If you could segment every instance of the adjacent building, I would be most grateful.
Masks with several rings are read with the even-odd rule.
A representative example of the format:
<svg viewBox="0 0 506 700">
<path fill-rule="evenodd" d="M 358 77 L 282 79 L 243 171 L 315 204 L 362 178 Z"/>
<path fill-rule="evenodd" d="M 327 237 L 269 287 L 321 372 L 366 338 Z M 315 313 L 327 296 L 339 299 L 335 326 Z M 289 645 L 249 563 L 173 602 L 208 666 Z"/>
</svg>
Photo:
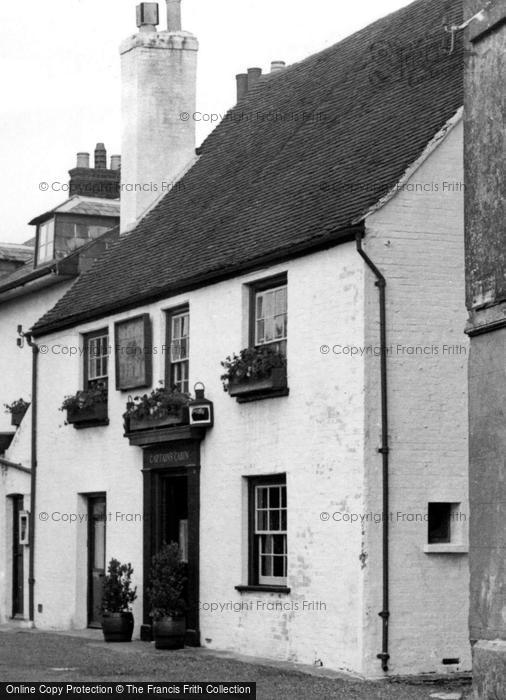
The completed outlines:
<svg viewBox="0 0 506 700">
<path fill-rule="evenodd" d="M 504 229 L 506 194 L 504 125 L 506 102 L 502 77 L 506 69 L 506 4 L 502 2 L 484 4 L 466 1 L 466 16 L 470 21 L 467 37 L 465 103 L 466 252 L 466 301 L 469 312 L 467 331 L 471 342 L 469 369 L 470 487 L 471 522 L 470 539 L 470 636 L 474 651 L 474 678 L 477 697 L 484 700 L 506 697 L 506 460 L 506 263 Z"/>
<path fill-rule="evenodd" d="M 364 676 L 469 670 L 468 633 L 467 343 L 464 328 L 463 58 L 461 37 L 452 42 L 444 26 L 462 24 L 461 1 L 419 0 L 324 51 L 284 69 L 278 61 L 268 75 L 253 67 L 238 77 L 238 102 L 197 151 L 193 150 L 196 38 L 181 29 L 179 3 L 169 1 L 167 30 L 159 30 L 156 3 L 142 3 L 138 9 L 138 33 L 122 46 L 124 127 L 121 214 L 121 237 L 32 327 L 31 341 L 37 345 L 36 489 L 29 546 L 33 558 L 32 617 L 38 629 L 65 629 L 99 625 L 101 580 L 111 557 L 133 563 L 139 596 L 134 608 L 137 636 L 150 639 L 150 617 L 145 592 L 150 559 L 164 541 L 177 541 L 189 566 L 187 643 L 354 672 Z M 206 397 L 213 402 L 214 424 L 203 427 L 191 419 L 145 429 L 123 418 L 135 397 L 152 392 L 161 384 Z M 262 385 L 222 385 L 223 361 L 242 350 L 256 357 L 272 352 L 284 362 L 264 373 Z M 101 398 L 81 420 L 59 410 L 64 398 L 79 391 Z M 140 197 L 136 185 L 178 181 L 167 191 Z M 184 128 L 174 120 L 184 111 L 191 115 Z M 164 129 L 145 131 L 148 123 L 164 124 Z"/>
<path fill-rule="evenodd" d="M 1 378 L 0 391 L 0 518 L 5 536 L 0 539 L 0 621 L 9 618 L 29 619 L 28 604 L 29 551 L 25 544 L 20 544 L 19 528 L 20 516 L 30 511 L 31 464 L 34 459 L 32 444 L 32 395 L 33 389 L 32 352 L 24 335 L 39 317 L 52 307 L 76 281 L 119 236 L 119 212 L 120 174 L 118 157 L 112 156 L 112 168 L 107 168 L 107 156 L 103 144 L 97 144 L 94 165 L 90 167 L 89 153 L 78 153 L 76 168 L 71 169 L 68 187 L 69 199 L 29 222 L 36 228 L 32 246 L 15 246 L 17 263 L 8 275 L 0 277 L 0 374 Z M 14 247 L 6 246 L 6 257 Z M 56 375 L 51 383 L 59 382 Z"/>
</svg>

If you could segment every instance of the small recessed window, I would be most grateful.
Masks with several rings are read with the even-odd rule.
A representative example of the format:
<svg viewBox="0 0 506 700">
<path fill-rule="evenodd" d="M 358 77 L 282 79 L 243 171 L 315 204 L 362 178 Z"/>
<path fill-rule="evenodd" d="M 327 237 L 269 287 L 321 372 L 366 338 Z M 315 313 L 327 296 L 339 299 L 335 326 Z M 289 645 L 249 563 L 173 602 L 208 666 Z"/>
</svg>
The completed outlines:
<svg viewBox="0 0 506 700">
<path fill-rule="evenodd" d="M 452 533 L 451 529 L 452 513 L 452 503 L 429 503 L 428 508 L 428 544 L 442 544 L 451 542 Z"/>
</svg>

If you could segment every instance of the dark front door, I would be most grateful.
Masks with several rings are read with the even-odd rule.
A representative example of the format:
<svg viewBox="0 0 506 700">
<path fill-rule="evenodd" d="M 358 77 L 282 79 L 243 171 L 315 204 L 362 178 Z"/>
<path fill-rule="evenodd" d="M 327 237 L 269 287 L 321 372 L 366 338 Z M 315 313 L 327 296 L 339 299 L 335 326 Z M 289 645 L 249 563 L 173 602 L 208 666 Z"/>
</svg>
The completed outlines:
<svg viewBox="0 0 506 700">
<path fill-rule="evenodd" d="M 187 608 L 186 617 L 187 628 L 186 643 L 193 646 L 200 646 L 199 621 L 199 515 L 200 471 L 199 466 L 193 464 L 183 467 L 144 469 L 144 510 L 146 517 L 144 523 L 144 591 L 149 584 L 149 572 L 151 564 L 151 558 L 165 543 L 176 542 L 180 547 L 182 558 L 188 565 L 188 579 L 184 596 Z M 145 594 L 144 599 L 144 623 L 141 633 L 143 639 L 150 639 L 151 625 L 149 602 Z M 158 464 L 163 461 L 159 455 L 167 454 L 172 460 L 170 447 L 163 451 L 145 452 L 144 458 L 147 465 Z"/>
<path fill-rule="evenodd" d="M 88 623 L 89 627 L 101 627 L 102 615 L 101 611 L 103 583 L 105 575 L 106 511 L 106 496 L 94 496 L 88 498 Z"/>
<path fill-rule="evenodd" d="M 17 495 L 12 497 L 12 501 L 13 525 L 12 530 L 13 534 L 12 549 L 12 617 L 23 617 L 24 609 L 24 567 L 23 563 L 24 553 L 24 545 L 19 543 L 20 538 L 19 525 L 19 516 L 23 509 L 23 496 Z"/>
</svg>

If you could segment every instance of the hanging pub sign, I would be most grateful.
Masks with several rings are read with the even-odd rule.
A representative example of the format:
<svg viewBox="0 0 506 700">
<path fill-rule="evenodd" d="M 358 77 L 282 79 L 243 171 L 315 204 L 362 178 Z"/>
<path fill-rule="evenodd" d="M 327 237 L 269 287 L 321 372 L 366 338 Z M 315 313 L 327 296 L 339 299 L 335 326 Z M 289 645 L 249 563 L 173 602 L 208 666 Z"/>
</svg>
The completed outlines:
<svg viewBox="0 0 506 700">
<path fill-rule="evenodd" d="M 115 323 L 115 331 L 116 389 L 124 391 L 151 386 L 152 380 L 152 341 L 151 322 L 149 314 L 143 314 L 136 317 Z"/>
</svg>

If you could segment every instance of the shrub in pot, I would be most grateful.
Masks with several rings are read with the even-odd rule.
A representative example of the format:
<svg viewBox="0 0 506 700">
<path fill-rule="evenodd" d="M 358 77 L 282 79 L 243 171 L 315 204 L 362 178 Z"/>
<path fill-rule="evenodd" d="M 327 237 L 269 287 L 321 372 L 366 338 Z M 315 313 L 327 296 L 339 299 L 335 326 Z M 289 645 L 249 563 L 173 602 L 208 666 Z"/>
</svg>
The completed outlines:
<svg viewBox="0 0 506 700">
<path fill-rule="evenodd" d="M 147 593 L 150 606 L 150 615 L 153 621 L 153 634 L 156 649 L 183 649 L 186 630 L 184 591 L 187 578 L 187 565 L 181 561 L 180 548 L 175 542 L 168 544 L 164 544 L 158 553 L 153 556 L 152 560 Z"/>
<path fill-rule="evenodd" d="M 130 607 L 137 597 L 136 588 L 132 589 L 131 582 L 133 571 L 131 564 L 122 564 L 114 558 L 109 562 L 107 574 L 104 580 L 102 606 L 103 617 L 102 626 L 105 642 L 131 642 L 134 626 L 134 619 Z"/>
<path fill-rule="evenodd" d="M 4 404 L 6 411 L 11 414 L 11 424 L 17 427 L 20 425 L 23 418 L 27 410 L 31 403 L 25 401 L 25 400 L 21 398 L 9 404 Z"/>
</svg>

